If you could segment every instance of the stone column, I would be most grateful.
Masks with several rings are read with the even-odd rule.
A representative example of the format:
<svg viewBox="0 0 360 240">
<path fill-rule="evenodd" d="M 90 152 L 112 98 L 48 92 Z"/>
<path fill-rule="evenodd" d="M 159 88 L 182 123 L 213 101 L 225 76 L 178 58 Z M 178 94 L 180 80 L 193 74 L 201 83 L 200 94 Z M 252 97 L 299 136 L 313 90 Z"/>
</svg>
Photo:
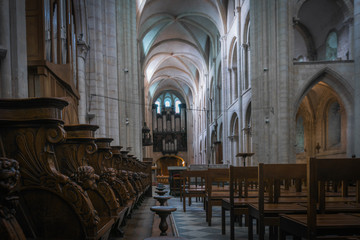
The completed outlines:
<svg viewBox="0 0 360 240">
<path fill-rule="evenodd" d="M 78 66 L 77 64 L 78 84 L 79 94 L 80 96 L 78 112 L 79 116 L 79 124 L 83 124 L 87 123 L 87 113 L 88 109 L 87 102 L 88 98 L 87 93 L 87 88 L 86 84 L 85 73 L 86 57 L 89 50 L 89 45 L 85 42 L 83 40 L 79 40 L 77 43 L 77 60 Z"/>
<path fill-rule="evenodd" d="M 354 73 L 355 91 L 354 89 L 355 94 L 353 122 L 354 122 L 354 129 L 353 133 L 354 133 L 353 149 L 353 153 L 358 157 L 360 157 L 360 150 L 359 146 L 360 142 L 360 121 L 359 123 L 360 115 L 360 59 L 360 0 L 354 0 L 354 36 L 353 42 L 354 44 L 354 51 L 353 55 L 354 59 Z"/>
<path fill-rule="evenodd" d="M 89 55 L 89 60 L 88 66 L 90 90 L 90 94 L 92 94 L 90 98 L 90 109 L 91 113 L 95 114 L 95 118 L 92 119 L 90 123 L 93 124 L 99 125 L 100 127 L 96 133 L 96 137 L 106 137 L 106 127 L 107 125 L 105 109 L 106 109 L 106 103 L 104 84 L 105 81 L 104 76 L 104 50 L 103 48 L 105 39 L 103 30 L 103 26 L 104 16 L 103 17 L 104 6 L 102 1 L 90 0 L 88 2 L 88 21 L 89 33 L 91 48 Z"/>
<path fill-rule="evenodd" d="M 293 145 L 289 144 L 292 142 L 292 136 L 290 136 L 290 126 L 294 126 L 289 122 L 293 119 L 290 119 L 289 96 L 289 67 L 290 69 L 289 62 L 289 17 L 289 2 L 286 0 L 279 0 L 278 22 L 278 37 L 278 64 L 279 62 L 278 71 L 279 76 L 278 93 L 278 101 L 279 105 L 277 110 L 279 114 L 277 115 L 278 119 L 277 123 L 278 135 L 278 156 L 277 163 L 288 163 L 290 160 L 290 148 L 293 148 Z"/>
<path fill-rule="evenodd" d="M 117 56 L 116 52 L 117 48 L 116 35 L 116 13 L 115 0 L 106 0 L 104 3 L 105 14 L 104 19 L 105 22 L 104 31 L 105 38 L 104 39 L 105 46 L 103 50 L 105 54 L 104 59 L 104 65 L 105 95 L 108 97 L 106 102 L 106 118 L 108 123 L 106 136 L 114 139 L 112 143 L 114 146 L 119 145 L 119 134 L 120 136 L 118 116 L 119 118 L 118 108 L 119 100 L 122 100 L 122 96 L 118 92 Z"/>
<path fill-rule="evenodd" d="M 16 0 L 12 1 L 6 0 L 0 0 L 0 90 L 0 98 L 26 98 L 28 94 L 27 59 L 26 38 L 25 0 Z"/>
<path fill-rule="evenodd" d="M 126 146 L 131 146 L 134 155 L 141 159 L 142 159 L 142 147 L 141 134 L 143 119 L 142 108 L 141 106 L 143 94 L 140 81 L 144 81 L 139 74 L 140 69 L 139 66 L 138 45 L 136 27 L 136 1 L 128 0 L 116 0 L 116 14 L 117 60 L 118 78 L 119 98 L 124 99 L 119 104 L 119 115 L 120 135 L 125 132 L 126 127 L 122 126 L 127 117 L 129 120 L 128 131 L 129 136 L 121 136 L 121 145 Z"/>
<path fill-rule="evenodd" d="M 0 0 L 0 30 L 1 34 L 0 35 L 0 49 L 2 53 L 2 57 L 0 60 L 0 68 L 1 98 L 12 98 L 11 83 L 11 65 L 10 42 L 10 15 L 9 0 Z"/>
<path fill-rule="evenodd" d="M 266 63 L 266 52 L 262 44 L 267 41 L 267 35 L 265 30 L 264 30 L 266 23 L 265 1 L 250 1 L 250 12 L 251 26 L 250 35 L 251 45 L 256 46 L 252 49 L 251 56 L 251 68 L 250 68 L 252 80 L 252 108 L 253 138 L 253 149 L 255 153 L 254 158 L 260 162 L 264 162 L 264 160 L 268 159 L 270 155 L 268 154 L 269 142 L 269 134 L 267 126 L 263 123 L 266 116 L 266 113 L 263 108 L 268 105 L 269 100 L 266 91 L 268 82 L 267 75 L 263 70 Z"/>
</svg>

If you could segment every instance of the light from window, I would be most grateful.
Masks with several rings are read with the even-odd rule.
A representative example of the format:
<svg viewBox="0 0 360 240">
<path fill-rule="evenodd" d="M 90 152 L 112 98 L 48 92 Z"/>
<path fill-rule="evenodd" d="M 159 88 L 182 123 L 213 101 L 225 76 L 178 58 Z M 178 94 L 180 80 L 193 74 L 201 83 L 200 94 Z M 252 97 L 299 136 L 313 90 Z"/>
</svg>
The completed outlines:
<svg viewBox="0 0 360 240">
<path fill-rule="evenodd" d="M 164 102 L 165 107 L 170 107 L 171 105 L 171 99 L 167 98 L 166 98 Z"/>
<path fill-rule="evenodd" d="M 156 106 L 158 115 L 159 113 L 160 115 L 161 111 L 160 103 L 161 102 L 157 101 L 155 102 Z"/>
<path fill-rule="evenodd" d="M 181 102 L 178 100 L 176 100 L 175 103 L 175 113 L 180 113 L 180 106 Z"/>
<path fill-rule="evenodd" d="M 328 36 L 328 37 L 326 41 L 326 60 L 336 60 L 337 58 L 337 53 L 338 43 L 337 36 L 336 32 L 331 32 Z"/>
<path fill-rule="evenodd" d="M 340 106 L 338 102 L 335 102 L 330 105 L 328 112 L 328 130 L 327 128 L 328 134 L 328 146 L 331 147 L 335 146 L 341 143 L 341 115 Z"/>
</svg>

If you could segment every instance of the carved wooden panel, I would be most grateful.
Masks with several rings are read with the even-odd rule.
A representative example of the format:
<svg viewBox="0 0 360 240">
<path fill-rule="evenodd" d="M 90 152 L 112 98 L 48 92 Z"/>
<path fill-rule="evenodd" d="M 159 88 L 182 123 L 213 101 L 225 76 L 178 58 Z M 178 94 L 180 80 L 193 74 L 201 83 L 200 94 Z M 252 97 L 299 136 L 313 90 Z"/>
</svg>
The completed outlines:
<svg viewBox="0 0 360 240">
<path fill-rule="evenodd" d="M 69 238 L 71 233 L 71 239 L 81 239 L 95 237 L 99 233 L 101 221 L 88 196 L 81 187 L 59 171 L 59 165 L 54 150 L 54 145 L 62 142 L 65 138 L 65 132 L 62 126 L 62 110 L 67 104 L 65 100 L 45 98 L 38 99 L 0 100 L 0 131 L 6 155 L 17 160 L 20 166 L 21 178 L 18 190 L 22 208 L 17 210 L 26 209 L 26 213 L 32 225 L 22 219 L 21 225 L 31 229 L 36 233 L 37 237 L 45 239 L 57 238 Z"/>
</svg>

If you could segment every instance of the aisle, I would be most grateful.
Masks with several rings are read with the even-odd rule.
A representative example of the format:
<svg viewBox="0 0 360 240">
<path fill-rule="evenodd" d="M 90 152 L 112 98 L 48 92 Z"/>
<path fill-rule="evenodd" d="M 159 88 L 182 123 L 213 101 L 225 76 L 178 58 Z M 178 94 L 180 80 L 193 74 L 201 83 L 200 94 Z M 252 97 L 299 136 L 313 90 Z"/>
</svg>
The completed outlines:
<svg viewBox="0 0 360 240">
<path fill-rule="evenodd" d="M 186 238 L 194 240 L 209 240 L 213 239 L 220 240 L 226 240 L 230 239 L 229 222 L 230 218 L 229 216 L 229 212 L 227 212 L 226 223 L 226 235 L 221 235 L 221 207 L 213 207 L 212 227 L 209 227 L 205 217 L 205 211 L 203 208 L 203 202 L 195 202 L 195 198 L 193 198 L 192 205 L 187 207 L 185 212 L 183 212 L 182 202 L 180 202 L 180 197 L 175 197 L 167 201 L 169 205 L 177 207 L 177 211 L 173 213 L 173 215 L 178 232 L 180 236 Z M 237 222 L 235 228 L 235 239 L 243 240 L 247 239 L 247 227 L 239 227 Z M 254 234 L 254 239 L 258 239 L 256 234 Z"/>
<path fill-rule="evenodd" d="M 151 236 L 154 217 L 154 214 L 150 211 L 150 207 L 154 206 L 156 202 L 152 197 L 146 197 L 144 201 L 138 209 L 134 210 L 131 219 L 128 219 L 126 224 L 123 229 L 125 233 L 124 237 L 122 238 L 113 238 L 110 240 L 141 240 Z"/>
</svg>

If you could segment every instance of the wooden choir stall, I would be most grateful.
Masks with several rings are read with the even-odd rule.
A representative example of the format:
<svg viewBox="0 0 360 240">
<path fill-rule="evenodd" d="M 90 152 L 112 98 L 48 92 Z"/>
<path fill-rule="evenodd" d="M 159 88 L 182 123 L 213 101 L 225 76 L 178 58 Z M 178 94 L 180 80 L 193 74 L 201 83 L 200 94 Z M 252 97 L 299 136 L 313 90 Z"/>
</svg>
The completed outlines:
<svg viewBox="0 0 360 240">
<path fill-rule="evenodd" d="M 1 167 L 0 171 L 1 181 L 6 184 L 0 184 L 1 197 L 0 201 L 0 223 L 1 235 L 8 239 L 106 239 L 110 236 L 122 236 L 120 227 L 132 212 L 135 206 L 141 203 L 145 194 L 151 187 L 151 165 L 143 163 L 126 151 L 121 151 L 121 146 L 110 146 L 112 139 L 108 138 L 95 138 L 95 132 L 98 126 L 90 125 L 64 125 L 63 110 L 69 103 L 65 100 L 57 98 L 33 98 L 29 99 L 0 100 L 0 125 Z"/>
</svg>

